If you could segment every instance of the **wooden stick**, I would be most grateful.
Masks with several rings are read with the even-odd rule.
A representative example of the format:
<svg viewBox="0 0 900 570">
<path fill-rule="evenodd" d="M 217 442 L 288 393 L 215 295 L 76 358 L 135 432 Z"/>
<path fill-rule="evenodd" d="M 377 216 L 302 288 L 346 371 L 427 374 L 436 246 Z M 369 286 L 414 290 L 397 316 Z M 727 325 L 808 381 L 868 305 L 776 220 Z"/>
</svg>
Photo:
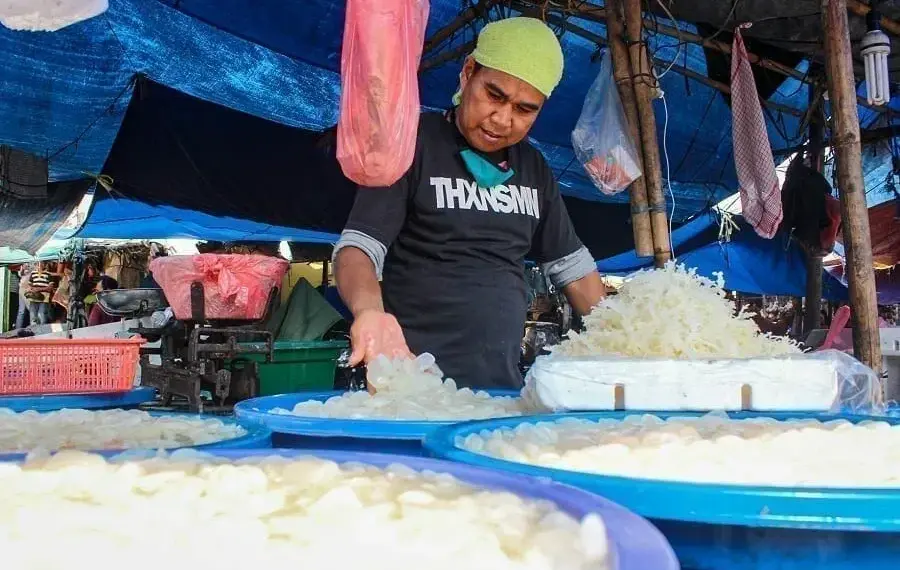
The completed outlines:
<svg viewBox="0 0 900 570">
<path fill-rule="evenodd" d="M 821 324 L 821 308 L 823 277 L 823 257 L 818 255 L 812 255 L 809 251 L 805 251 L 807 276 L 806 289 L 806 310 L 803 322 L 803 331 L 806 336 L 813 330 L 820 328 Z M 809 123 L 809 154 L 811 167 L 821 173 L 824 169 L 824 161 L 825 149 L 824 145 L 825 135 L 822 120 Z M 809 97 L 810 105 L 814 105 L 810 112 L 824 120 L 823 102 L 812 90 Z"/>
<path fill-rule="evenodd" d="M 431 69 L 438 67 L 443 64 L 460 58 L 469 54 L 473 51 L 476 45 L 476 40 L 472 40 L 451 50 L 445 51 L 427 60 L 423 60 L 420 64 L 418 71 L 419 75 Z"/>
<path fill-rule="evenodd" d="M 640 0 L 624 0 L 626 31 L 629 42 L 629 52 L 634 83 L 634 89 L 640 123 L 641 143 L 644 160 L 644 176 L 646 183 L 654 247 L 654 259 L 656 267 L 661 267 L 671 259 L 671 253 L 667 209 L 662 180 L 659 144 L 657 137 L 656 121 L 651 96 L 651 86 L 657 83 L 647 56 L 646 46 L 643 41 L 642 17 Z"/>
<path fill-rule="evenodd" d="M 846 0 L 847 10 L 859 16 L 865 16 L 873 9 L 869 5 L 859 1 L 860 0 Z M 882 16 L 880 23 L 883 30 L 886 32 L 896 36 L 900 36 L 900 23 L 884 16 Z"/>
<path fill-rule="evenodd" d="M 877 318 L 877 303 L 869 223 L 862 169 L 860 136 L 846 0 L 821 0 L 821 7 L 826 59 L 826 67 L 833 121 L 832 147 L 835 152 L 847 263 L 846 273 L 849 284 L 849 293 L 853 322 L 853 343 L 856 357 L 880 375 L 882 371 L 882 359 Z"/>
<path fill-rule="evenodd" d="M 494 5 L 498 3 L 498 0 L 479 0 L 477 4 L 469 7 L 460 14 L 446 26 L 439 30 L 426 41 L 423 48 L 423 55 L 428 53 L 433 50 L 455 33 L 481 16 Z"/>
<path fill-rule="evenodd" d="M 613 64 L 614 76 L 626 116 L 631 138 L 639 148 L 641 140 L 640 123 L 633 85 L 631 66 L 627 48 L 624 41 L 624 25 L 620 17 L 611 17 L 608 22 L 608 32 L 610 39 L 610 53 Z M 638 165 L 644 174 L 632 183 L 629 189 L 629 196 L 631 207 L 632 226 L 636 252 L 639 257 L 649 257 L 654 255 L 654 244 L 649 211 L 646 184 L 646 171 L 643 164 L 643 159 L 639 151 L 637 159 Z M 621 0 L 610 0 L 610 5 L 615 5 Z"/>
</svg>

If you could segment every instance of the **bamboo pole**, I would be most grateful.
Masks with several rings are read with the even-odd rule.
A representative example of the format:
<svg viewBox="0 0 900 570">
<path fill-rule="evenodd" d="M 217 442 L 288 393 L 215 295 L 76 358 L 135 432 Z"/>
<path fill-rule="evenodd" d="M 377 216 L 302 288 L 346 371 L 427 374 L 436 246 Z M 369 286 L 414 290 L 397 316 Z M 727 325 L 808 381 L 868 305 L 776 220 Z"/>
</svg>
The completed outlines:
<svg viewBox="0 0 900 570">
<path fill-rule="evenodd" d="M 655 265 L 659 268 L 671 259 L 671 253 L 666 202 L 662 182 L 659 143 L 657 138 L 656 121 L 651 96 L 651 88 L 656 82 L 653 72 L 648 60 L 646 46 L 643 40 L 642 15 L 640 0 L 619 0 L 624 3 L 626 31 L 629 42 L 629 50 L 637 109 L 640 122 L 641 144 L 643 154 L 644 176 L 646 183 L 653 239 Z"/>
<path fill-rule="evenodd" d="M 842 215 L 844 243 L 847 259 L 846 270 L 853 323 L 853 343 L 856 357 L 878 373 L 882 374 L 882 359 L 877 318 L 877 304 L 869 223 L 862 169 L 860 136 L 846 0 L 822 0 L 821 5 L 826 67 L 833 121 L 832 145 L 835 155 Z"/>
<path fill-rule="evenodd" d="M 608 20 L 608 33 L 610 40 L 610 52 L 615 79 L 626 116 L 631 137 L 635 144 L 640 145 L 640 125 L 628 52 L 624 39 L 624 24 L 617 15 Z M 639 166 L 644 174 L 632 183 L 629 189 L 629 196 L 631 207 L 632 226 L 636 252 L 639 257 L 649 257 L 654 255 L 654 244 L 648 205 L 646 182 L 647 178 L 642 156 L 638 155 Z M 622 0 L 610 0 L 610 5 L 615 5 Z"/>
</svg>

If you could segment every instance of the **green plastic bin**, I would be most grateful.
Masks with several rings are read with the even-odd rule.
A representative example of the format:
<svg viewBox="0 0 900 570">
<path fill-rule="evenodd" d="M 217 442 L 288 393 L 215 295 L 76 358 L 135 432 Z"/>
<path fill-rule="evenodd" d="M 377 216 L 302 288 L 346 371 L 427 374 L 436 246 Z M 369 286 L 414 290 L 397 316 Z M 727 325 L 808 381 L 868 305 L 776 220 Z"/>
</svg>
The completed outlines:
<svg viewBox="0 0 900 570">
<path fill-rule="evenodd" d="M 242 358 L 259 362 L 260 386 L 260 395 L 264 396 L 304 391 L 320 391 L 333 389 L 337 360 L 343 350 L 349 348 L 349 342 L 341 340 L 332 341 L 275 341 L 274 346 L 273 362 L 266 364 L 264 354 L 244 354 Z"/>
</svg>

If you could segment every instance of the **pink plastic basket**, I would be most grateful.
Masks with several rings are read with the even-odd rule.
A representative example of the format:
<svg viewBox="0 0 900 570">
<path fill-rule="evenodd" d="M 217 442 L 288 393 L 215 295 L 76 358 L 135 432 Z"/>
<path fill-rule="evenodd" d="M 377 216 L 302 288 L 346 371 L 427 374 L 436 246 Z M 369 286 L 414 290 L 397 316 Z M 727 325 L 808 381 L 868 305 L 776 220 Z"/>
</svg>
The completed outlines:
<svg viewBox="0 0 900 570">
<path fill-rule="evenodd" d="M 139 358 L 139 347 L 147 341 L 140 337 L 129 339 L 29 339 L 0 341 L 0 395 L 52 394 L 71 393 L 104 393 L 128 391 L 132 389 Z"/>
</svg>

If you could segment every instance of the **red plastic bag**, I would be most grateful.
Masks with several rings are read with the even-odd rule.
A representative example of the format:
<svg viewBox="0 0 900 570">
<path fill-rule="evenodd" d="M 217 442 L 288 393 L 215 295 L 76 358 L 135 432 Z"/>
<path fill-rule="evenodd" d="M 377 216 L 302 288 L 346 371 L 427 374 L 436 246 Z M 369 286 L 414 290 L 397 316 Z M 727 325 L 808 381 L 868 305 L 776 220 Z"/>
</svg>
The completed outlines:
<svg viewBox="0 0 900 570">
<path fill-rule="evenodd" d="M 263 317 L 272 288 L 279 288 L 290 265 L 285 259 L 258 255 L 218 254 L 201 254 L 190 256 L 172 256 L 157 258 L 150 263 L 150 271 L 163 290 L 177 319 L 187 320 L 192 318 L 190 289 L 193 282 L 198 281 L 203 284 L 205 300 L 205 314 L 208 319 L 255 320 Z"/>
<path fill-rule="evenodd" d="M 429 9 L 428 0 L 347 0 L 341 67 L 342 89 L 340 114 L 337 133 L 337 157 L 346 176 L 358 184 L 374 187 L 391 186 L 410 168 L 414 157 L 420 108 L 417 73 L 422 51 Z"/>
</svg>

